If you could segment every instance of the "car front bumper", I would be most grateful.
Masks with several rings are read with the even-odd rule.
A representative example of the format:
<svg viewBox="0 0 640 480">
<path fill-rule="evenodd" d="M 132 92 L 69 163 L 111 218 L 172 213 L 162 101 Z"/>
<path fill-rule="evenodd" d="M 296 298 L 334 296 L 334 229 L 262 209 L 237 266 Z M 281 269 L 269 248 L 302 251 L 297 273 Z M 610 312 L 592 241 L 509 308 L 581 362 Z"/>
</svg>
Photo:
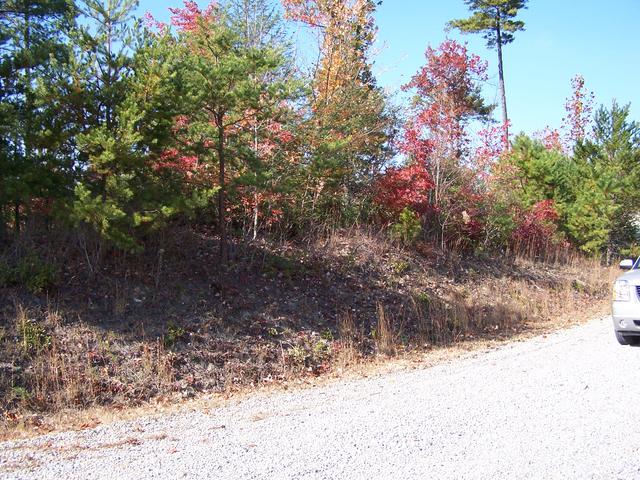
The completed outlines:
<svg viewBox="0 0 640 480">
<path fill-rule="evenodd" d="M 612 304 L 612 314 L 614 329 L 618 332 L 628 335 L 635 336 L 640 336 L 640 302 L 633 300 L 625 302 L 615 301 Z"/>
</svg>

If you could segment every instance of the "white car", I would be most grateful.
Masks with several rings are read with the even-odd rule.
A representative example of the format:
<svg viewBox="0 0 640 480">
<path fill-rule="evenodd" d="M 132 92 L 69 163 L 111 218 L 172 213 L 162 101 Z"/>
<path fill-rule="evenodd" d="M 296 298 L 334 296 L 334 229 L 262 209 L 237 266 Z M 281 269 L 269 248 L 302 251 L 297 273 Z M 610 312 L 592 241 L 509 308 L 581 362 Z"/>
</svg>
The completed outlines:
<svg viewBox="0 0 640 480">
<path fill-rule="evenodd" d="M 612 314 L 615 334 L 618 342 L 622 345 L 640 346 L 640 257 L 634 261 L 630 259 L 624 260 L 620 263 L 620 268 L 628 271 L 620 276 L 615 282 L 613 291 Z"/>
</svg>

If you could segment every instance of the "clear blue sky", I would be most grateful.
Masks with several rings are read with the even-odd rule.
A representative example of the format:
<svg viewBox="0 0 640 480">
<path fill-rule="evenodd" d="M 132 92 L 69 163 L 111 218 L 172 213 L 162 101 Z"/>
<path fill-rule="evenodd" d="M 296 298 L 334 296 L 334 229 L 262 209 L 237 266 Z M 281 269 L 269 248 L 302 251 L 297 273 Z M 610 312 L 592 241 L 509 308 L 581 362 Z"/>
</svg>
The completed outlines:
<svg viewBox="0 0 640 480">
<path fill-rule="evenodd" d="M 579 73 L 585 77 L 587 88 L 595 93 L 596 103 L 609 105 L 612 99 L 632 104 L 632 117 L 639 120 L 640 102 L 640 0 L 611 0 L 607 2 L 592 0 L 530 0 L 528 9 L 521 12 L 520 18 L 526 23 L 526 31 L 517 33 L 515 42 L 507 46 L 504 53 L 507 101 L 514 131 L 534 132 L 548 126 L 559 126 L 564 113 L 564 101 L 570 94 L 570 78 Z M 378 10 L 379 40 L 376 73 L 381 85 L 394 92 L 406 83 L 424 62 L 424 52 L 428 44 L 436 46 L 447 37 L 468 42 L 468 49 L 489 61 L 490 85 L 484 90 L 488 102 L 498 102 L 496 53 L 486 49 L 483 39 L 475 35 L 461 35 L 454 31 L 446 33 L 444 27 L 448 20 L 469 15 L 462 0 L 385 0 Z M 140 12 L 150 11 L 159 19 L 168 19 L 167 7 L 182 5 L 181 0 L 141 0 Z M 199 1 L 203 5 L 209 2 Z"/>
</svg>

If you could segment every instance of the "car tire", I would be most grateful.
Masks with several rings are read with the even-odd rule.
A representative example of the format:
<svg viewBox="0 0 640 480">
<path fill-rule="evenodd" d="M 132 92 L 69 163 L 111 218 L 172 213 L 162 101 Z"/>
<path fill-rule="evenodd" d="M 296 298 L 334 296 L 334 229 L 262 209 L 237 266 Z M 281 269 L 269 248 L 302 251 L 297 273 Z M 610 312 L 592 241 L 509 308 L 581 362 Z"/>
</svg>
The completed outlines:
<svg viewBox="0 0 640 480">
<path fill-rule="evenodd" d="M 617 331 L 615 331 L 616 338 L 620 345 L 630 345 L 630 343 L 628 339 L 628 337 L 626 337 L 619 332 Z"/>
<path fill-rule="evenodd" d="M 636 347 L 640 346 L 640 337 L 636 336 L 630 336 L 632 337 L 627 337 L 625 338 L 628 344 L 634 347 Z"/>
</svg>

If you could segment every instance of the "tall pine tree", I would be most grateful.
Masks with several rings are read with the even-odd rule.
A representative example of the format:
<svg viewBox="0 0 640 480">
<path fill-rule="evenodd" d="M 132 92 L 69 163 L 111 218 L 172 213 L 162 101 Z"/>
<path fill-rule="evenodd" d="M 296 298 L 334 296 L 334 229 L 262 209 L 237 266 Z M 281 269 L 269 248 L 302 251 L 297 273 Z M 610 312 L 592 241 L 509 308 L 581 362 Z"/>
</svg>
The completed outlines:
<svg viewBox="0 0 640 480">
<path fill-rule="evenodd" d="M 509 123 L 505 87 L 503 61 L 503 46 L 513 42 L 515 32 L 524 30 L 524 22 L 515 19 L 520 10 L 526 8 L 528 0 L 464 0 L 472 14 L 470 18 L 451 20 L 448 25 L 459 30 L 464 33 L 482 33 L 488 47 L 497 49 L 499 79 L 503 118 L 507 140 L 509 137 L 508 129 Z"/>
</svg>

